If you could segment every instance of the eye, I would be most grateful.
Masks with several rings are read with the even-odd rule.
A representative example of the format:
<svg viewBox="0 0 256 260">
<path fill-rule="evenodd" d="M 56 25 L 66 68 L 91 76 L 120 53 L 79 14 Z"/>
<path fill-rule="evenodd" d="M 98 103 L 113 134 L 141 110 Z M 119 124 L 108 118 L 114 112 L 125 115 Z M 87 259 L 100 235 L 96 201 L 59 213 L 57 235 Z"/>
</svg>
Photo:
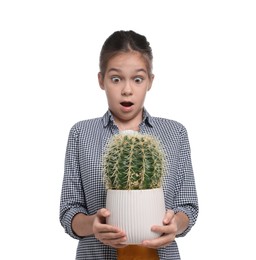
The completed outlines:
<svg viewBox="0 0 256 260">
<path fill-rule="evenodd" d="M 142 83 L 143 79 L 142 77 L 136 77 L 135 76 L 134 81 L 139 84 L 140 83 Z"/>
<path fill-rule="evenodd" d="M 111 77 L 111 81 L 114 83 L 118 83 L 122 80 L 118 77 L 116 76 L 112 76 L 114 77 Z"/>
</svg>

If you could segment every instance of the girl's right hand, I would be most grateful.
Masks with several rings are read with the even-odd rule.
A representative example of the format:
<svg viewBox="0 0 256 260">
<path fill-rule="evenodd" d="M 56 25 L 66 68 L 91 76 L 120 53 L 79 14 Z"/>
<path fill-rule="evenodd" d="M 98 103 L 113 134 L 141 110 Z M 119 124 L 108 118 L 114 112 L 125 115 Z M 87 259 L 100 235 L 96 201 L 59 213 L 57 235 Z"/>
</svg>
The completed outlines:
<svg viewBox="0 0 256 260">
<path fill-rule="evenodd" d="M 122 248 L 127 246 L 126 244 L 122 244 L 126 241 L 126 235 L 123 231 L 116 227 L 106 224 L 106 219 L 110 214 L 109 210 L 103 208 L 99 210 L 98 210 L 95 216 L 93 223 L 92 229 L 95 237 L 100 241 L 106 245 L 108 245 L 115 248 Z"/>
</svg>

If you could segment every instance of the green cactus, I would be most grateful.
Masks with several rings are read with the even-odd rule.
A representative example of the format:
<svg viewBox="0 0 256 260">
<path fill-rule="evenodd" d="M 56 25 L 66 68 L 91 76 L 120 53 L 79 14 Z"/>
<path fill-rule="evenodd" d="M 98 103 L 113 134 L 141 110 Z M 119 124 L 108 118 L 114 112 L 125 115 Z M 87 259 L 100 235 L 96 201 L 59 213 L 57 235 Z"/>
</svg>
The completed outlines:
<svg viewBox="0 0 256 260">
<path fill-rule="evenodd" d="M 165 170 L 165 160 L 163 151 L 159 141 L 155 137 L 135 132 L 127 134 L 121 132 L 121 133 L 113 136 L 110 140 L 105 151 L 103 163 L 104 175 L 107 189 L 124 190 L 147 189 L 160 188 L 162 184 L 162 180 Z"/>
</svg>

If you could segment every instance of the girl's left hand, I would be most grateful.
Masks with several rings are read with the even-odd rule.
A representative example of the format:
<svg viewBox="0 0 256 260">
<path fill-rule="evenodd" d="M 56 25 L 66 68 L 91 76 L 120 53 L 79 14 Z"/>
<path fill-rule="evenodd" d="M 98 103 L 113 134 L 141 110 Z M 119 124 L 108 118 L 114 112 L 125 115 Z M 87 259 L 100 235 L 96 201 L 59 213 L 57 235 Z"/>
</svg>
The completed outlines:
<svg viewBox="0 0 256 260">
<path fill-rule="evenodd" d="M 163 222 L 164 226 L 152 226 L 151 230 L 158 233 L 160 233 L 163 235 L 158 238 L 150 240 L 146 240 L 142 242 L 142 245 L 146 247 L 157 249 L 158 248 L 164 247 L 173 242 L 174 241 L 177 234 L 178 229 L 177 222 L 176 220 L 174 211 L 170 210 L 167 210 Z"/>
</svg>

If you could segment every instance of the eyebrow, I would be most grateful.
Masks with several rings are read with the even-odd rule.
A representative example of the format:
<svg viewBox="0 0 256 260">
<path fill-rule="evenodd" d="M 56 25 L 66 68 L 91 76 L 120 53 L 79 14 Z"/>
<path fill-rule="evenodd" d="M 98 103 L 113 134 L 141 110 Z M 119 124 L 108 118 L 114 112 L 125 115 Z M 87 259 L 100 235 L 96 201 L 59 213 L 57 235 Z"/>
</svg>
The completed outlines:
<svg viewBox="0 0 256 260">
<path fill-rule="evenodd" d="M 115 68 L 111 68 L 106 72 L 108 73 L 113 71 L 114 72 L 123 72 L 119 69 Z M 135 70 L 136 73 L 141 72 L 143 72 L 147 74 L 147 71 L 144 69 L 143 68 Z"/>
</svg>

